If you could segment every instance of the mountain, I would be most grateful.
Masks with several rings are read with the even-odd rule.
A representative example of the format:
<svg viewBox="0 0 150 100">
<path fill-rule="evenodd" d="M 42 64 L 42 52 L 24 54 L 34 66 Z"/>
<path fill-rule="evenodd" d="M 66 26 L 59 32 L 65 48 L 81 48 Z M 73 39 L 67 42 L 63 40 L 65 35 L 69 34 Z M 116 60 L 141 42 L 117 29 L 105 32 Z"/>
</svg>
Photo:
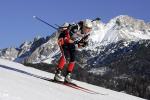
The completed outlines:
<svg viewBox="0 0 150 100">
<path fill-rule="evenodd" d="M 57 53 L 58 51 L 59 53 L 59 47 L 57 45 L 56 41 L 56 37 L 52 35 L 53 36 L 47 36 L 46 38 L 42 37 L 38 37 L 34 38 L 34 40 L 29 42 L 25 42 L 22 44 L 21 44 L 19 48 L 8 48 L 0 50 L 0 54 L 1 58 L 7 59 L 22 63 L 26 62 L 31 63 L 38 63 L 45 59 L 47 59 L 53 57 L 53 55 Z"/>
<path fill-rule="evenodd" d="M 15 48 L 6 48 L 2 50 L 0 50 L 0 54 L 1 58 L 7 59 L 10 60 L 15 60 L 18 56 L 19 50 L 18 50 Z"/>
<path fill-rule="evenodd" d="M 131 17 L 125 15 L 121 15 L 116 17 L 111 20 L 106 24 L 100 21 L 101 22 L 94 21 L 93 24 L 93 32 L 92 30 L 91 35 L 89 38 L 89 46 L 86 48 L 81 50 L 86 50 L 86 51 L 90 50 L 95 52 L 94 53 L 102 51 L 104 45 L 108 45 L 111 43 L 117 42 L 122 40 L 130 42 L 131 41 L 137 41 L 143 39 L 150 39 L 150 25 L 149 23 L 145 23 L 143 20 L 135 19 Z M 40 37 L 36 37 L 33 41 L 29 42 L 25 42 L 18 48 L 9 48 L 1 50 L 0 51 L 0 57 L 12 60 L 23 63 L 25 62 L 30 63 L 37 63 L 41 62 L 52 63 L 53 60 L 57 57 L 60 52 L 59 53 L 59 48 L 57 44 L 57 39 L 58 35 L 57 31 L 50 36 L 45 37 L 47 38 Z M 97 49 L 97 48 L 101 48 L 102 49 Z"/>
<path fill-rule="evenodd" d="M 145 98 L 149 99 L 150 97 L 149 92 L 150 94 L 150 86 L 149 88 L 150 80 L 150 61 L 149 57 L 150 53 L 150 24 L 138 19 L 125 15 L 121 15 L 112 19 L 107 23 L 100 22 L 96 21 L 93 22 L 93 28 L 89 38 L 89 43 L 86 48 L 82 48 L 77 50 L 76 66 L 73 74 L 73 78 L 82 81 L 96 85 L 101 86 L 118 91 L 122 91 L 126 93 Z M 51 72 L 53 72 L 60 56 L 60 51 L 57 42 L 58 33 L 56 32 L 51 35 L 45 38 L 41 37 L 36 37 L 33 41 L 29 42 L 24 42 L 20 47 L 16 48 L 8 48 L 0 50 L 0 58 L 7 59 L 26 64 L 31 64 L 32 62 L 32 67 Z M 46 63 L 51 64 L 51 67 L 45 64 Z"/>
<path fill-rule="evenodd" d="M 69 99 L 78 100 L 84 100 L 82 99 L 89 100 L 100 100 L 98 99 L 105 100 L 130 100 L 146 100 L 141 98 L 129 95 L 124 93 L 118 92 L 103 88 L 92 85 L 74 80 L 75 83 L 79 85 L 88 89 L 94 90 L 94 91 L 105 94 L 106 95 L 98 94 L 91 94 L 84 91 L 80 90 L 70 87 L 68 87 L 64 85 L 51 82 L 41 79 L 38 77 L 37 76 L 45 77 L 50 78 L 54 77 L 54 75 L 50 73 L 45 72 L 32 68 L 30 68 L 21 64 L 5 60 L 0 59 L 0 77 L 1 75 L 0 82 L 0 99 L 3 100 L 51 100 L 49 99 L 58 100 L 71 100 Z"/>
</svg>

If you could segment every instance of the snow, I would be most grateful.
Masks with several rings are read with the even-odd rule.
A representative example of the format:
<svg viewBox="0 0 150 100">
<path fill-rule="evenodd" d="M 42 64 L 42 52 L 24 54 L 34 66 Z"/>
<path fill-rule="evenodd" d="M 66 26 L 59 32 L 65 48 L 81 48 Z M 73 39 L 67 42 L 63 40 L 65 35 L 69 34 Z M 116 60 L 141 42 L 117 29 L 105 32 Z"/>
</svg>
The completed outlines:
<svg viewBox="0 0 150 100">
<path fill-rule="evenodd" d="M 18 69 L 26 72 L 41 76 L 49 78 L 53 78 L 54 76 L 53 74 L 38 70 L 33 68 L 27 67 L 21 64 L 13 62 L 6 60 L 0 59 L 0 77 L 1 75 L 0 82 L 0 100 L 144 100 L 144 99 L 129 95 L 124 93 L 118 92 L 113 91 L 111 90 L 96 86 L 74 80 L 75 83 L 81 86 L 101 93 L 107 94 L 109 95 L 91 94 L 87 93 L 73 88 L 51 82 L 46 81 L 23 73 L 18 72 L 13 70 L 7 69 L 1 66 L 6 66 L 12 68 Z"/>
</svg>

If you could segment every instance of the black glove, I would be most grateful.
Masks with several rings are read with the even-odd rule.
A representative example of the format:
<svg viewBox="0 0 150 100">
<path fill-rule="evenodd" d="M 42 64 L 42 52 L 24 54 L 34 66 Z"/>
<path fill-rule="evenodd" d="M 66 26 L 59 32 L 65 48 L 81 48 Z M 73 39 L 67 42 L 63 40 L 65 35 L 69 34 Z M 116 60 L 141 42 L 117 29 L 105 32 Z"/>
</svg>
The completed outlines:
<svg viewBox="0 0 150 100">
<path fill-rule="evenodd" d="M 86 42 L 83 42 L 83 47 L 88 46 L 88 42 L 84 41 Z"/>
<path fill-rule="evenodd" d="M 83 47 L 86 47 L 88 44 L 89 43 L 85 41 L 83 42 L 78 42 L 79 45 Z"/>
<path fill-rule="evenodd" d="M 74 44 L 79 44 L 79 43 L 78 39 L 77 41 L 74 41 Z"/>
</svg>

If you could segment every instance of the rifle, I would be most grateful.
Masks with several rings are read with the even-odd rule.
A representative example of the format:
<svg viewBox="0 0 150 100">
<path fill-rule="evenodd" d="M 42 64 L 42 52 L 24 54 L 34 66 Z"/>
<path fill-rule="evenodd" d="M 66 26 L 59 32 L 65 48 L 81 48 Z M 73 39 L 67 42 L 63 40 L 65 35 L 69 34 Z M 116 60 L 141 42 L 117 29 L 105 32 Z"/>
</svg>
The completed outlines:
<svg viewBox="0 0 150 100">
<path fill-rule="evenodd" d="M 84 36 L 80 41 L 76 41 L 75 44 L 80 44 L 78 45 L 82 44 L 82 47 L 84 47 L 88 45 L 88 44 L 87 40 L 90 35 L 89 33 L 88 35 Z"/>
<path fill-rule="evenodd" d="M 79 43 L 83 43 L 86 42 L 90 34 L 89 34 L 85 36 L 79 41 Z"/>
</svg>

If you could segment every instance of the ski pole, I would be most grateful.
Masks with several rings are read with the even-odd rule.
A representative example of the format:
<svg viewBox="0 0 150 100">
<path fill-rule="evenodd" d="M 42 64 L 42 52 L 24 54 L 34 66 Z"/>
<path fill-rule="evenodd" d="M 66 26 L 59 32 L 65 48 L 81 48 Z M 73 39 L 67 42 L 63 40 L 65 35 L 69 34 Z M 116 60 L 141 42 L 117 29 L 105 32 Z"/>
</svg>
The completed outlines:
<svg viewBox="0 0 150 100">
<path fill-rule="evenodd" d="M 53 28 L 57 30 L 59 29 L 57 28 L 43 20 L 36 16 L 34 16 L 32 17 L 40 21 Z"/>
<path fill-rule="evenodd" d="M 62 27 L 60 25 L 56 24 L 54 24 L 58 27 Z"/>
</svg>

